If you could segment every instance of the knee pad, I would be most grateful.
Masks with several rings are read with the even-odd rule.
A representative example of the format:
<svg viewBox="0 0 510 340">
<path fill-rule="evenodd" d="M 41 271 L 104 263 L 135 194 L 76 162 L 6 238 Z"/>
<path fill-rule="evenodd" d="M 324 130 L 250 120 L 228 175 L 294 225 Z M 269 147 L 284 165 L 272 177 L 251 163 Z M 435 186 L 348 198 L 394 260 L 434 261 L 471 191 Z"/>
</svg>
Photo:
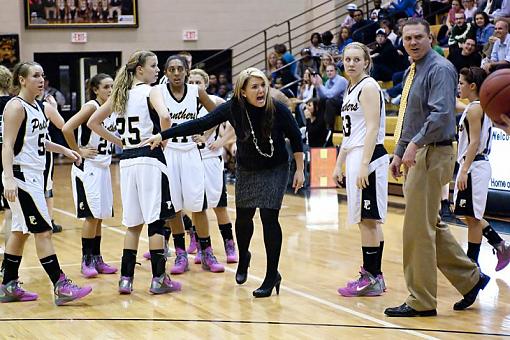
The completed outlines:
<svg viewBox="0 0 510 340">
<path fill-rule="evenodd" d="M 164 221 L 162 220 L 158 220 L 156 221 L 148 224 L 148 236 L 151 237 L 156 234 L 158 234 L 164 236 L 165 233 L 164 228 Z"/>
</svg>

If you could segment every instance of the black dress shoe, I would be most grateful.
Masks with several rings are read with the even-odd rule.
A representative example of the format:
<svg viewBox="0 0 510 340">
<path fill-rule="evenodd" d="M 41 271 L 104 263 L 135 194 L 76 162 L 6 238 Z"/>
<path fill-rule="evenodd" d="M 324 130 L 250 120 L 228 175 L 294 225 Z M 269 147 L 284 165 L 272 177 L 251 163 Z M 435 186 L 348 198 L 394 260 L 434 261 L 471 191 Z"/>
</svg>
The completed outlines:
<svg viewBox="0 0 510 340">
<path fill-rule="evenodd" d="M 476 300 L 478 294 L 480 290 L 484 289 L 490 280 L 490 277 L 480 272 L 480 276 L 479 280 L 475 286 L 459 301 L 454 304 L 453 309 L 456 310 L 463 310 L 471 306 Z"/>
<path fill-rule="evenodd" d="M 242 284 L 246 282 L 248 277 L 248 267 L 250 266 L 251 254 L 248 250 L 245 258 L 239 261 L 238 266 L 235 277 L 237 284 Z"/>
<path fill-rule="evenodd" d="M 267 297 L 271 296 L 273 288 L 275 288 L 277 296 L 278 295 L 279 295 L 280 286 L 282 278 L 280 274 L 278 272 L 277 275 L 274 281 L 268 286 L 264 287 L 264 284 L 253 292 L 253 296 L 257 298 Z"/>
<path fill-rule="evenodd" d="M 438 315 L 436 309 L 423 311 L 418 311 L 414 309 L 405 303 L 397 307 L 389 308 L 387 308 L 384 312 L 387 316 L 392 317 L 403 317 L 430 316 L 434 316 Z"/>
</svg>

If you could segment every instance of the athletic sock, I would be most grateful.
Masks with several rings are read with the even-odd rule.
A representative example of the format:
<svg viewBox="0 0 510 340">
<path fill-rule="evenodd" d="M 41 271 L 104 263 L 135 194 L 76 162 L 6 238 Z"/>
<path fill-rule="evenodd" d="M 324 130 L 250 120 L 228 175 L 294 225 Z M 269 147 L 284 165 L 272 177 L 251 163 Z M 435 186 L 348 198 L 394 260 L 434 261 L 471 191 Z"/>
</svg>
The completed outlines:
<svg viewBox="0 0 510 340">
<path fill-rule="evenodd" d="M 478 259 L 480 251 L 481 244 L 480 243 L 476 243 L 468 242 L 467 256 L 475 263 L 478 265 Z"/>
<path fill-rule="evenodd" d="M 134 269 L 136 264 L 136 260 L 137 250 L 129 249 L 123 249 L 123 253 L 121 267 L 121 276 L 128 277 L 133 277 L 134 275 Z"/>
<path fill-rule="evenodd" d="M 200 238 L 199 236 L 198 239 L 200 244 L 200 248 L 203 252 L 204 251 L 209 247 L 211 246 L 211 241 L 210 237 Z"/>
<path fill-rule="evenodd" d="M 94 245 L 92 251 L 92 255 L 101 255 L 101 235 L 94 237 Z"/>
<path fill-rule="evenodd" d="M 184 214 L 182 217 L 183 222 L 185 230 L 190 230 L 193 224 L 191 219 L 188 215 Z"/>
<path fill-rule="evenodd" d="M 22 256 L 18 256 L 9 254 L 8 253 L 4 253 L 3 268 L 4 266 L 4 274 L 2 282 L 2 284 L 6 284 L 13 280 L 14 280 L 18 279 L 19 269 L 21 262 Z"/>
<path fill-rule="evenodd" d="M 489 244 L 493 246 L 495 248 L 503 241 L 502 239 L 496 231 L 489 225 L 482 230 L 482 232 L 483 236 L 487 239 Z"/>
<path fill-rule="evenodd" d="M 378 255 L 377 269 L 378 275 L 381 274 L 382 274 L 382 259 L 383 255 L 384 241 L 380 241 L 380 243 Z"/>
<path fill-rule="evenodd" d="M 95 244 L 95 238 L 83 238 L 82 236 L 82 255 L 85 257 L 90 257 L 93 253 L 94 248 Z"/>
<path fill-rule="evenodd" d="M 183 233 L 181 234 L 173 234 L 174 246 L 177 251 L 177 249 L 186 250 L 185 245 L 185 234 Z"/>
<path fill-rule="evenodd" d="M 164 249 L 156 249 L 154 250 L 150 250 L 151 258 L 151 263 L 152 273 L 153 277 L 158 277 L 165 273 L 166 259 L 165 253 Z"/>
<path fill-rule="evenodd" d="M 379 247 L 362 247 L 363 259 L 363 267 L 364 269 L 375 277 L 379 274 L 377 271 L 377 265 L 379 254 Z"/>
<path fill-rule="evenodd" d="M 62 273 L 56 254 L 51 255 L 39 260 L 41 263 L 53 284 L 55 285 L 59 279 Z"/>
<path fill-rule="evenodd" d="M 224 242 L 225 242 L 228 240 L 232 240 L 233 238 L 232 227 L 232 223 L 229 223 L 225 224 L 219 224 L 219 228 Z"/>
<path fill-rule="evenodd" d="M 171 233 L 171 229 L 166 227 L 164 227 L 164 235 L 165 241 L 168 245 L 169 238 L 170 240 Z"/>
</svg>

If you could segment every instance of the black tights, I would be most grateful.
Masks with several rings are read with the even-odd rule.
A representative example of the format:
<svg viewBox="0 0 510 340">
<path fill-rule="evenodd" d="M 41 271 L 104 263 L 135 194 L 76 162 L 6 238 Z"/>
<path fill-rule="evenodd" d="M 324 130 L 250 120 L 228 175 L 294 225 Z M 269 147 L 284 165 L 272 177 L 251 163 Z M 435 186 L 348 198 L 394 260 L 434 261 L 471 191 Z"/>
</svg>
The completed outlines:
<svg viewBox="0 0 510 340">
<path fill-rule="evenodd" d="M 266 275 L 261 288 L 274 284 L 277 274 L 282 242 L 282 231 L 278 220 L 280 209 L 269 209 L 261 208 L 259 211 L 262 222 L 267 265 L 266 266 Z M 246 257 L 254 230 L 253 219 L 256 208 L 238 208 L 236 210 L 236 216 L 235 229 L 240 259 L 240 263 L 245 263 L 241 261 L 247 261 Z"/>
</svg>

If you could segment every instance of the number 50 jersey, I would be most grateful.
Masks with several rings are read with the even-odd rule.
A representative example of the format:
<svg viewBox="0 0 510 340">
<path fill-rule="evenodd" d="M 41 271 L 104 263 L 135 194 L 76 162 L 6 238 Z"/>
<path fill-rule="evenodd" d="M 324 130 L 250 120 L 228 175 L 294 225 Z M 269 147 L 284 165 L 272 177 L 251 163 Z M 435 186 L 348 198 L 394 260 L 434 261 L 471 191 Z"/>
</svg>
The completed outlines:
<svg viewBox="0 0 510 340">
<path fill-rule="evenodd" d="M 383 144 L 385 135 L 385 107 L 382 92 L 377 82 L 372 78 L 367 76 L 356 84 L 345 91 L 341 112 L 343 127 L 343 133 L 342 148 L 349 149 L 362 146 L 365 144 L 366 131 L 366 125 L 365 116 L 359 100 L 361 93 L 367 84 L 372 83 L 376 85 L 379 91 L 379 95 L 378 98 L 373 98 L 374 101 L 378 101 L 379 112 L 380 116 L 380 122 L 376 140 L 376 144 Z"/>
<path fill-rule="evenodd" d="M 87 159 L 87 162 L 93 163 L 94 165 L 102 167 L 108 167 L 111 162 L 111 156 L 113 152 L 113 144 L 99 136 L 99 135 L 93 132 L 87 127 L 86 122 L 79 127 L 78 134 L 78 143 L 80 148 L 86 148 L 98 150 L 98 154 L 93 158 Z M 109 132 L 116 132 L 116 125 L 115 114 L 113 113 L 101 123 Z M 100 107 L 99 103 L 95 100 L 91 100 L 84 105 L 90 104 L 94 106 L 96 110 Z"/>
</svg>

